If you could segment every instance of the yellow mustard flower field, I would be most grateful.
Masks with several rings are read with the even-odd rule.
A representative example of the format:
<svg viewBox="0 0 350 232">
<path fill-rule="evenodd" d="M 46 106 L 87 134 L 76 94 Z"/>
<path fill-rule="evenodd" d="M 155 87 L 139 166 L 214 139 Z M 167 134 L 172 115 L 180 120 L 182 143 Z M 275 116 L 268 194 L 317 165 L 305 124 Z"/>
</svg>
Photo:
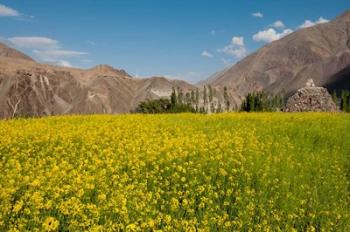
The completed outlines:
<svg viewBox="0 0 350 232">
<path fill-rule="evenodd" d="M 160 115 L 78 116 L 65 116 L 36 119 L 19 119 L 0 122 L 0 231 L 350 231 L 350 115 L 339 114 L 226 113 L 213 115 L 185 114 Z"/>
</svg>

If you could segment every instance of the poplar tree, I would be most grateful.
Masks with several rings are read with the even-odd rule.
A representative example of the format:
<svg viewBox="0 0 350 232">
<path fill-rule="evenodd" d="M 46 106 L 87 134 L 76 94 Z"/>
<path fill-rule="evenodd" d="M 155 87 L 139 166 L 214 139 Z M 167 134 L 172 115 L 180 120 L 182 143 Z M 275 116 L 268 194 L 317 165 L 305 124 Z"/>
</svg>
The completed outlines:
<svg viewBox="0 0 350 232">
<path fill-rule="evenodd" d="M 177 97 L 176 92 L 174 87 L 172 88 L 171 99 L 171 105 L 174 109 L 177 105 Z"/>
<path fill-rule="evenodd" d="M 195 104 L 195 94 L 193 90 L 191 90 L 191 103 L 194 104 Z"/>
<path fill-rule="evenodd" d="M 203 97 L 204 105 L 208 104 L 207 103 L 207 91 L 206 86 L 204 86 Z"/>
<path fill-rule="evenodd" d="M 230 109 L 230 103 L 227 90 L 227 88 L 225 85 L 224 90 L 224 99 L 226 107 L 226 111 L 229 111 Z"/>
<path fill-rule="evenodd" d="M 213 99 L 213 91 L 211 85 L 208 86 L 209 90 L 209 102 L 211 103 Z"/>
</svg>

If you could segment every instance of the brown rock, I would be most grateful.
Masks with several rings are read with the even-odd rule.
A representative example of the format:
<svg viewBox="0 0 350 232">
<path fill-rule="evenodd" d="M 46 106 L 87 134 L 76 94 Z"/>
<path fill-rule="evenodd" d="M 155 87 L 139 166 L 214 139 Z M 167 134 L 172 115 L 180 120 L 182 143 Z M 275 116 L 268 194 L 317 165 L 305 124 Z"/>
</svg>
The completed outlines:
<svg viewBox="0 0 350 232">
<path fill-rule="evenodd" d="M 292 96 L 288 100 L 286 105 L 285 112 L 334 112 L 338 110 L 331 96 L 325 88 L 321 87 L 316 87 L 311 79 L 309 79 L 305 87 L 300 89 Z"/>
</svg>

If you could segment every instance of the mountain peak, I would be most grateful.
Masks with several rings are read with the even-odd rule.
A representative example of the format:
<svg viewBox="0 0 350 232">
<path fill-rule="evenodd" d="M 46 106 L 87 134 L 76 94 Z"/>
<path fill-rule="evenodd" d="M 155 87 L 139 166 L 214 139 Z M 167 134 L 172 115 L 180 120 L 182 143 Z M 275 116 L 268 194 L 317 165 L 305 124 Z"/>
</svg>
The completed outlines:
<svg viewBox="0 0 350 232">
<path fill-rule="evenodd" d="M 124 76 L 131 77 L 125 70 L 121 69 L 116 69 L 113 67 L 109 65 L 105 64 L 99 64 L 101 65 L 96 65 L 96 66 L 90 69 L 90 71 L 96 72 L 100 74 L 116 74 Z"/>
<path fill-rule="evenodd" d="M 106 71 L 112 71 L 116 70 L 111 66 L 106 64 L 100 64 L 98 65 L 97 65 L 92 68 L 90 69 L 92 70 L 94 70 L 103 71 L 101 72 Z"/>
<path fill-rule="evenodd" d="M 1 42 L 0 43 L 0 57 L 10 58 L 21 59 L 29 61 L 35 61 L 32 58 L 15 49 L 12 48 Z"/>
</svg>

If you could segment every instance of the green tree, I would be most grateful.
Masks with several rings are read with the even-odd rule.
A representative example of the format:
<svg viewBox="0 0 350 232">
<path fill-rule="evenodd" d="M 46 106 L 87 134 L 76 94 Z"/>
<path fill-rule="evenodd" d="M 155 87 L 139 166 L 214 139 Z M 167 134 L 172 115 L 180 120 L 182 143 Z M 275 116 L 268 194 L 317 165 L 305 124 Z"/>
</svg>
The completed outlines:
<svg viewBox="0 0 350 232">
<path fill-rule="evenodd" d="M 219 101 L 218 106 L 216 110 L 217 113 L 221 113 L 222 111 L 222 107 L 220 102 Z"/>
<path fill-rule="evenodd" d="M 177 104 L 177 96 L 175 88 L 173 86 L 171 96 L 171 104 L 174 108 Z"/>
<path fill-rule="evenodd" d="M 195 98 L 196 112 L 199 112 L 199 89 L 197 88 L 196 87 Z"/>
<path fill-rule="evenodd" d="M 246 97 L 242 102 L 241 107 L 241 111 L 245 111 L 249 112 L 254 111 L 280 111 L 283 107 L 283 96 L 279 94 L 274 96 L 270 95 L 270 96 L 265 92 L 261 91 L 263 92 L 255 92 L 249 93 Z"/>
<path fill-rule="evenodd" d="M 350 112 L 350 92 L 346 90 L 342 90 L 341 93 L 341 101 L 340 106 L 341 104 L 341 110 L 345 112 Z"/>
<path fill-rule="evenodd" d="M 194 104 L 195 104 L 195 94 L 193 90 L 191 90 L 191 103 Z"/>
<path fill-rule="evenodd" d="M 185 103 L 187 104 L 191 104 L 191 96 L 190 92 L 186 92 L 185 97 Z"/>
<path fill-rule="evenodd" d="M 208 100 L 207 97 L 207 90 L 206 86 L 204 86 L 203 95 L 204 106 L 206 106 Z"/>
<path fill-rule="evenodd" d="M 208 86 L 209 90 L 209 102 L 211 103 L 213 100 L 213 90 L 211 85 Z"/>
<path fill-rule="evenodd" d="M 338 105 L 338 99 L 336 90 L 333 90 L 332 94 L 332 98 L 335 104 Z"/>
<path fill-rule="evenodd" d="M 226 111 L 229 111 L 230 109 L 230 103 L 228 93 L 227 87 L 225 85 L 224 90 L 224 99 L 226 107 Z"/>
<path fill-rule="evenodd" d="M 170 99 L 158 99 L 154 100 L 148 100 L 140 103 L 136 109 L 135 111 L 138 113 L 145 113 L 149 114 L 164 113 L 169 112 L 171 109 L 171 102 L 168 100 Z"/>
<path fill-rule="evenodd" d="M 177 90 L 178 100 L 177 100 L 179 104 L 182 104 L 184 99 L 183 98 L 183 94 L 182 89 L 179 88 L 181 87 L 177 87 Z"/>
</svg>

